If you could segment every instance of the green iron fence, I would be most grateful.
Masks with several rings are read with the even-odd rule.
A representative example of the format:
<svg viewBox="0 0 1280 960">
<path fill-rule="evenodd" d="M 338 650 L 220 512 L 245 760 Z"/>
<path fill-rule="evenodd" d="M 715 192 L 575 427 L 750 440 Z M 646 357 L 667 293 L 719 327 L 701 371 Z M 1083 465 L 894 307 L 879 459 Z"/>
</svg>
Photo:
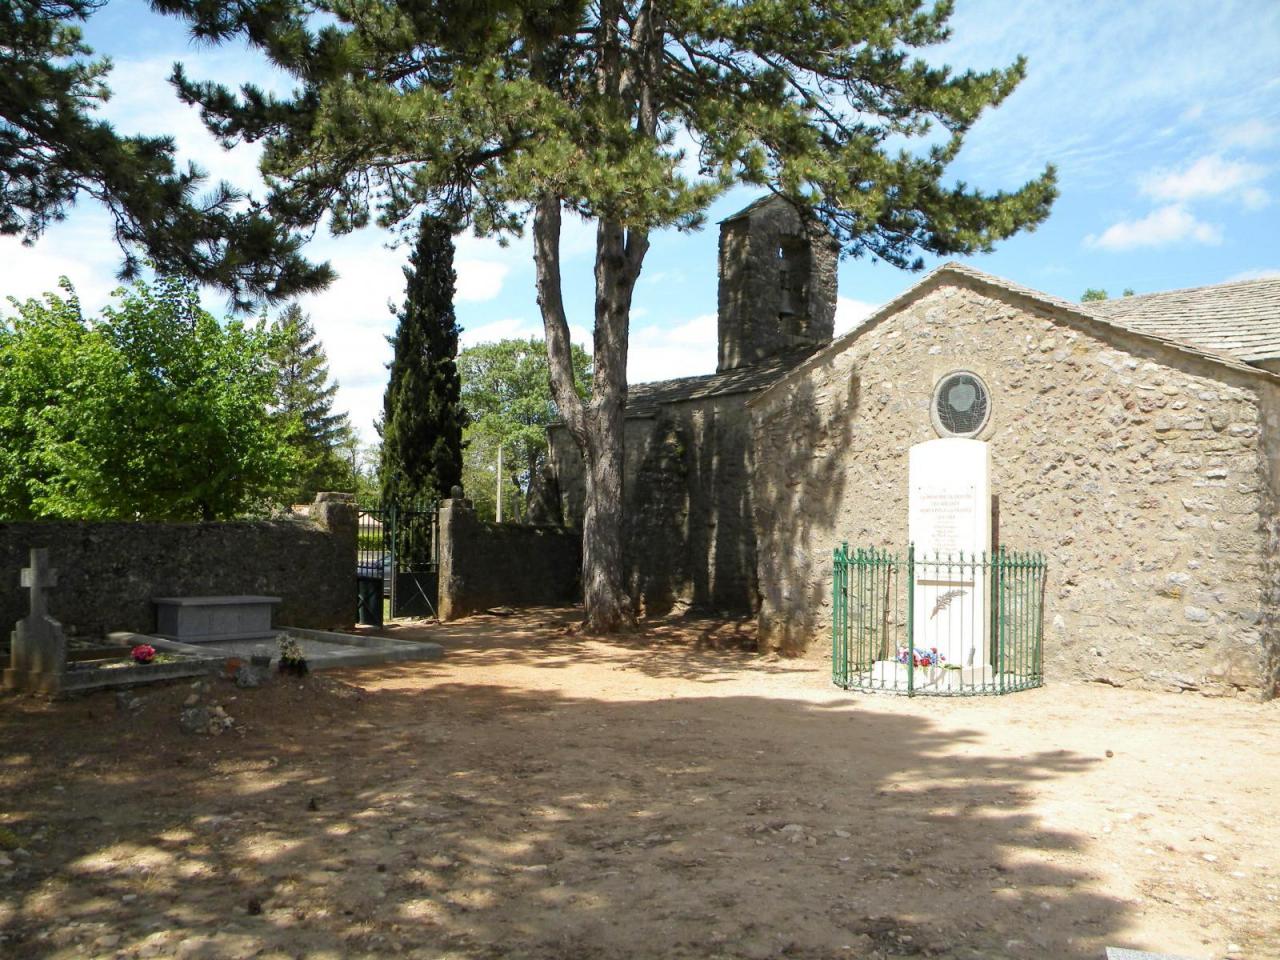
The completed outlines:
<svg viewBox="0 0 1280 960">
<path fill-rule="evenodd" d="M 833 682 L 848 689 L 954 696 L 1007 693 L 1043 685 L 1043 620 L 1047 562 L 1042 554 L 999 550 L 989 554 L 941 554 L 918 556 L 913 545 L 904 554 L 873 548 L 850 550 L 845 543 L 834 551 L 833 612 Z"/>
<path fill-rule="evenodd" d="M 391 617 L 434 616 L 437 596 L 440 542 L 439 538 L 438 505 L 434 500 L 402 505 L 394 504 L 363 506 L 358 511 L 357 562 L 357 623 L 381 625 L 383 618 L 383 600 L 387 599 Z"/>
</svg>

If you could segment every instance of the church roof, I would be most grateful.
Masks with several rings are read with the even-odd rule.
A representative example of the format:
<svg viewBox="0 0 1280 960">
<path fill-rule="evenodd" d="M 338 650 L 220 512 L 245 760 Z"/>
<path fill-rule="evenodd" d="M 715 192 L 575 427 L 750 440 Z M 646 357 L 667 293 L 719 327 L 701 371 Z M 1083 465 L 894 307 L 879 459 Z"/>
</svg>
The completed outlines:
<svg viewBox="0 0 1280 960">
<path fill-rule="evenodd" d="M 765 389 L 813 354 L 814 348 L 806 349 L 766 360 L 754 365 L 713 374 L 634 384 L 628 385 L 627 417 L 646 417 L 655 415 L 660 406 L 671 403 L 739 393 L 753 393 Z"/>
<path fill-rule="evenodd" d="M 943 283 L 958 280 L 977 289 L 1022 298 L 1105 332 L 1133 335 L 1163 344 L 1177 351 L 1212 361 L 1220 365 L 1275 381 L 1279 375 L 1252 364 L 1280 354 L 1264 352 L 1280 344 L 1280 279 L 1271 279 L 1225 284 L 1115 300 L 1075 303 L 953 261 L 939 266 L 890 302 L 884 304 L 859 325 L 780 374 L 768 387 L 789 379 L 791 375 L 847 348 L 852 342 L 879 323 Z"/>
<path fill-rule="evenodd" d="M 1089 312 L 1117 321 L 1134 330 L 1188 343 L 1199 348 L 1226 354 L 1248 363 L 1280 359 L 1280 276 L 1097 301 L 1084 305 Z"/>
<path fill-rule="evenodd" d="M 789 203 L 786 199 L 777 194 L 769 193 L 753 201 L 735 213 L 719 221 L 722 224 L 752 216 L 757 211 L 777 203 Z"/>
</svg>

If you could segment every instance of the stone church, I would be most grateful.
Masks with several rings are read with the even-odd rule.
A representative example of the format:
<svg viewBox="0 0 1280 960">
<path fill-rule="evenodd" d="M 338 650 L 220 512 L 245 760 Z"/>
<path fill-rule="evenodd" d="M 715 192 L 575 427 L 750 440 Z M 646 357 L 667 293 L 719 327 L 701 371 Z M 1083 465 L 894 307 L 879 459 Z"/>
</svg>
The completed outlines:
<svg viewBox="0 0 1280 960">
<path fill-rule="evenodd" d="M 832 549 L 839 545 L 903 548 L 907 537 L 907 454 L 911 445 L 940 436 L 972 437 L 990 443 L 996 543 L 1048 556 L 1044 649 L 1046 677 L 1268 697 L 1276 694 L 1280 672 L 1280 277 L 1087 303 L 1068 302 L 953 262 L 939 267 L 848 333 L 833 341 L 837 255 L 828 238 L 808 232 L 787 203 L 770 197 L 721 222 L 719 253 L 719 362 L 716 374 L 631 386 L 628 405 L 626 486 L 628 577 L 645 613 L 691 608 L 759 616 L 761 648 L 829 655 Z M 566 522 L 579 522 L 583 508 L 582 463 L 566 431 L 552 429 L 552 460 Z"/>
</svg>

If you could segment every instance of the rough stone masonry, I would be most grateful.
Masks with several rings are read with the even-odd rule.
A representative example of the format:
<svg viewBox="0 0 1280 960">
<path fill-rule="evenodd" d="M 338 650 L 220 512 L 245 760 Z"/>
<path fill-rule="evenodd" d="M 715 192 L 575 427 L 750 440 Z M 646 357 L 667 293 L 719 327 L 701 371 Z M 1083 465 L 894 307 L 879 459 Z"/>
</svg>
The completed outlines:
<svg viewBox="0 0 1280 960">
<path fill-rule="evenodd" d="M 974 371 L 990 388 L 992 414 L 979 438 L 991 443 L 1000 542 L 1010 549 L 1040 550 L 1050 558 L 1044 646 L 1047 676 L 1231 694 L 1270 696 L 1276 682 L 1277 525 L 1275 518 L 1280 391 L 1275 375 L 1100 322 L 1081 310 L 958 267 L 939 271 L 861 328 L 838 341 L 752 401 L 757 460 L 753 476 L 763 646 L 792 652 L 820 648 L 829 629 L 831 552 L 834 544 L 904 548 L 907 536 L 907 453 L 912 444 L 935 437 L 928 410 L 936 382 L 955 369 Z"/>
</svg>

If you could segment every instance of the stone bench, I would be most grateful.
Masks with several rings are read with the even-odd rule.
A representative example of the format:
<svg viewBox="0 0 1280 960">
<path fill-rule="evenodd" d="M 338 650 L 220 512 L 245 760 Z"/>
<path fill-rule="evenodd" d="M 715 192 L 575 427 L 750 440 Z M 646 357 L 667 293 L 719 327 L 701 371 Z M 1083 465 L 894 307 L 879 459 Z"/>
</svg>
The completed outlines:
<svg viewBox="0 0 1280 960">
<path fill-rule="evenodd" d="M 157 636 L 185 643 L 254 639 L 273 636 L 272 622 L 273 608 L 280 603 L 280 598 L 265 596 L 209 596 L 205 597 L 153 597 L 157 612 Z"/>
</svg>

